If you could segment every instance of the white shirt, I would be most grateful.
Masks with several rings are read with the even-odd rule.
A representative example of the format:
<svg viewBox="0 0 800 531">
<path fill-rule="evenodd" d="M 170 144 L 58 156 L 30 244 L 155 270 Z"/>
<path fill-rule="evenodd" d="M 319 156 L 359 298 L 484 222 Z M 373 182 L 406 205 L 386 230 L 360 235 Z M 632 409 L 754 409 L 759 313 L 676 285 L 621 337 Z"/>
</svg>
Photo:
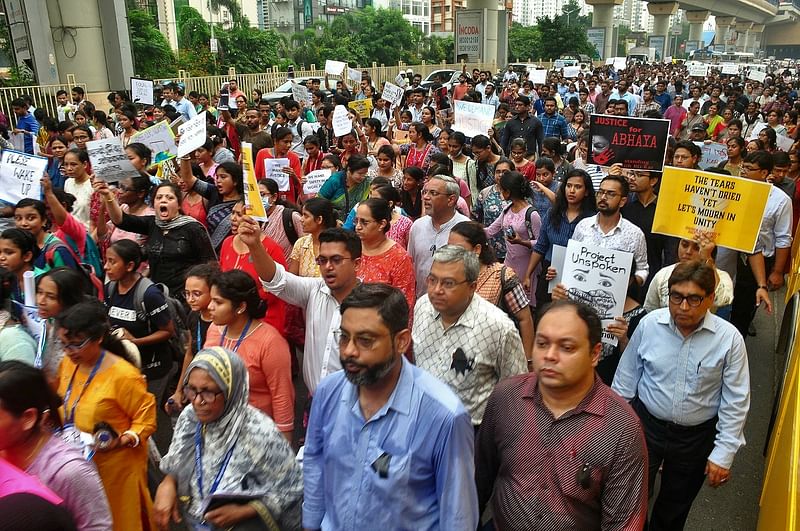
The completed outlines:
<svg viewBox="0 0 800 531">
<path fill-rule="evenodd" d="M 76 200 L 73 206 L 72 215 L 86 227 L 87 231 L 90 230 L 90 209 L 91 197 L 93 190 L 90 178 L 80 184 L 76 183 L 75 178 L 68 178 L 64 185 L 64 191 L 75 196 Z"/>
<path fill-rule="evenodd" d="M 500 379 L 527 372 L 527 364 L 520 336 L 511 320 L 498 307 L 475 294 L 466 310 L 453 325 L 445 329 L 438 312 L 425 294 L 418 300 L 414 310 L 414 320 L 412 334 L 415 356 L 417 365 L 448 385 L 458 396 L 470 414 L 474 425 L 480 425 L 489 396 Z M 460 349 L 464 356 L 458 361 L 456 352 Z"/>
<path fill-rule="evenodd" d="M 599 213 L 591 217 L 582 220 L 577 224 L 571 239 L 581 242 L 590 243 L 605 248 L 634 253 L 635 274 L 644 282 L 647 278 L 649 271 L 646 242 L 643 232 L 634 224 L 620 216 L 618 224 L 607 233 L 603 233 L 597 221 Z"/>
<path fill-rule="evenodd" d="M 410 231 L 407 250 L 414 265 L 416 281 L 416 292 L 418 298 L 427 292 L 426 278 L 429 274 L 433 260 L 433 254 L 435 250 L 447 244 L 451 227 L 462 221 L 469 221 L 469 218 L 455 211 L 454 217 L 440 226 L 438 230 L 434 228 L 431 217 L 426 215 L 418 219 L 414 222 Z"/>
<path fill-rule="evenodd" d="M 792 208 L 791 199 L 777 187 L 772 185 L 759 231 L 755 252 L 761 251 L 766 258 L 774 256 L 776 248 L 790 248 L 792 240 Z"/>
<path fill-rule="evenodd" d="M 333 296 L 322 278 L 300 277 L 286 271 L 282 265 L 276 264 L 275 276 L 269 283 L 262 279 L 261 283 L 264 290 L 277 296 L 288 303 L 304 308 L 306 315 L 305 346 L 303 360 L 303 377 L 310 394 L 313 394 L 323 376 L 341 369 L 338 344 L 333 338 L 332 329 L 338 329 L 340 322 L 340 304 Z"/>
<path fill-rule="evenodd" d="M 668 307 L 669 297 L 669 293 L 668 280 L 678 263 L 664 267 L 654 274 L 650 283 L 643 306 L 649 312 L 662 308 Z M 718 308 L 733 303 L 733 282 L 730 275 L 726 271 L 719 269 L 715 269 L 719 279 L 715 288 L 714 307 Z"/>
</svg>

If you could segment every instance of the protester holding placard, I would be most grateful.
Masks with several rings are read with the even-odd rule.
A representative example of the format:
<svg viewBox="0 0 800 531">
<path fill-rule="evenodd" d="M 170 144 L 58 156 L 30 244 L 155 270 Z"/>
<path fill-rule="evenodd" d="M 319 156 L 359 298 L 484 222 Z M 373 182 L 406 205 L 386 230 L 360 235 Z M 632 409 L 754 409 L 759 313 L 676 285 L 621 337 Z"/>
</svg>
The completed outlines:
<svg viewBox="0 0 800 531">
<path fill-rule="evenodd" d="M 345 170 L 333 174 L 320 190 L 319 196 L 330 200 L 334 205 L 337 211 L 337 216 L 343 223 L 353 206 L 367 198 L 371 180 L 366 177 L 371 163 L 362 155 L 354 155 L 348 160 Z"/>
<path fill-rule="evenodd" d="M 281 198 L 277 182 L 270 178 L 258 180 L 258 187 L 262 202 L 265 206 L 267 220 L 262 227 L 262 232 L 276 243 L 283 251 L 285 260 L 288 260 L 294 244 L 304 233 L 302 223 L 302 218 L 298 207 Z"/>
<path fill-rule="evenodd" d="M 260 180 L 266 177 L 266 159 L 289 159 L 289 165 L 281 169 L 288 177 L 288 189 L 280 191 L 280 198 L 296 204 L 302 192 L 301 179 L 303 175 L 301 160 L 292 149 L 293 135 L 292 130 L 287 127 L 278 127 L 273 134 L 274 147 L 261 149 L 257 154 L 254 166 L 256 178 Z"/>
<path fill-rule="evenodd" d="M 401 145 L 399 148 L 400 153 L 404 158 L 403 168 L 414 166 L 421 168 L 426 173 L 431 163 L 431 156 L 440 151 L 434 144 L 434 138 L 427 126 L 421 122 L 413 122 L 409 128 L 408 132 L 408 136 L 410 143 Z"/>
<path fill-rule="evenodd" d="M 88 172 L 89 162 L 89 154 L 85 151 L 76 149 L 72 149 L 65 154 L 63 166 L 65 173 L 68 177 L 64 185 L 64 191 L 71 194 L 75 197 L 75 202 L 73 206 L 73 215 L 90 231 L 90 204 L 92 193 L 92 185 L 91 181 L 92 177 Z"/>
</svg>

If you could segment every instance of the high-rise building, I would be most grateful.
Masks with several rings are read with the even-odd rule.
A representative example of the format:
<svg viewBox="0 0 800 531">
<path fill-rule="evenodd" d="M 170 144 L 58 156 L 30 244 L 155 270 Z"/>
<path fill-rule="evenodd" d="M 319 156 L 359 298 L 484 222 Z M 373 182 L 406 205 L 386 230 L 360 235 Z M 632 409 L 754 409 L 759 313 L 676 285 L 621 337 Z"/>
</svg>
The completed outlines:
<svg viewBox="0 0 800 531">
<path fill-rule="evenodd" d="M 547 16 L 551 18 L 562 14 L 564 5 L 568 4 L 568 0 L 514 0 L 512 8 L 513 17 L 513 21 L 525 26 L 530 26 L 535 25 L 538 18 Z M 585 15 L 591 12 L 591 7 L 585 4 L 584 0 L 577 0 L 580 8 L 576 15 Z"/>
<path fill-rule="evenodd" d="M 373 0 L 372 5 L 377 9 L 393 9 L 400 10 L 404 18 L 413 26 L 417 28 L 426 35 L 430 34 L 431 30 L 431 0 Z"/>
<path fill-rule="evenodd" d="M 454 29 L 454 13 L 456 9 L 462 9 L 467 7 L 466 0 L 431 0 L 431 33 L 441 32 L 452 33 Z"/>
</svg>

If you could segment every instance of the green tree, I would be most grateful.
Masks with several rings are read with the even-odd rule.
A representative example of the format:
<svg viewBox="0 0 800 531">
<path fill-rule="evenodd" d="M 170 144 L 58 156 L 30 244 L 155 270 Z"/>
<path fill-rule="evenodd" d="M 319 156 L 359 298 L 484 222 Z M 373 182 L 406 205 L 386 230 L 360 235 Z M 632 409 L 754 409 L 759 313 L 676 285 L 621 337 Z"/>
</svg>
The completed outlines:
<svg viewBox="0 0 800 531">
<path fill-rule="evenodd" d="M 167 40 L 158 29 L 155 19 L 145 11 L 137 9 L 128 9 L 127 13 L 130 38 L 135 74 L 140 77 L 147 78 L 157 78 L 174 76 L 177 72 L 174 55 Z"/>
<path fill-rule="evenodd" d="M 518 23 L 513 23 L 508 34 L 508 57 L 509 61 L 521 62 L 538 59 L 542 57 L 541 41 L 541 35 L 537 26 L 524 26 Z"/>
<path fill-rule="evenodd" d="M 227 66 L 233 66 L 239 71 L 244 73 L 265 72 L 275 65 L 282 65 L 286 50 L 286 44 L 283 37 L 273 31 L 263 31 L 250 26 L 245 17 L 243 23 L 227 31 L 215 29 L 215 35 L 219 42 L 220 54 L 220 61 Z"/>
<path fill-rule="evenodd" d="M 566 24 L 566 17 L 562 16 L 551 18 L 546 16 L 537 19 L 537 28 L 540 34 L 541 42 L 541 56 L 545 59 L 555 59 L 564 54 L 585 54 L 591 57 L 595 52 L 594 48 L 588 41 L 585 28 Z"/>
<path fill-rule="evenodd" d="M 193 49 L 204 46 L 208 48 L 211 36 L 210 26 L 196 9 L 186 6 L 180 9 L 177 17 L 178 45 L 180 49 Z"/>
<path fill-rule="evenodd" d="M 420 53 L 419 58 L 430 63 L 437 63 L 444 61 L 451 63 L 453 62 L 454 46 L 454 36 L 440 37 L 432 35 L 424 38 L 421 46 L 422 50 Z"/>
</svg>

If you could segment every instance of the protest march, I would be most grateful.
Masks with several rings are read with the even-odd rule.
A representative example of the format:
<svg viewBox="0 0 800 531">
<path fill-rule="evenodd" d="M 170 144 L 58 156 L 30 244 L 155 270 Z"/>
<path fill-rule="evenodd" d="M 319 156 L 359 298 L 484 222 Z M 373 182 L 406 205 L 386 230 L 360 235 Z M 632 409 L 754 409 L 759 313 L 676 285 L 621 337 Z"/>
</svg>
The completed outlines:
<svg viewBox="0 0 800 531">
<path fill-rule="evenodd" d="M 327 60 L 321 78 L 296 78 L 277 101 L 231 74 L 207 94 L 138 77 L 108 97 L 111 108 L 94 105 L 80 87 L 56 94 L 61 116 L 50 116 L 29 96 L 11 101 L 13 127 L 0 136 L 0 290 L 5 305 L 0 328 L 0 419 L 0 466 L 46 501 L 61 529 L 112 530 L 333 529 L 683 529 L 700 489 L 743 480 L 732 467 L 743 440 L 751 393 L 746 340 L 783 290 L 800 211 L 800 104 L 797 69 L 770 68 L 763 77 L 714 64 L 634 63 L 613 57 L 605 65 L 483 71 L 466 63 L 450 77 L 426 81 L 409 69 L 384 83 L 342 61 Z"/>
</svg>

